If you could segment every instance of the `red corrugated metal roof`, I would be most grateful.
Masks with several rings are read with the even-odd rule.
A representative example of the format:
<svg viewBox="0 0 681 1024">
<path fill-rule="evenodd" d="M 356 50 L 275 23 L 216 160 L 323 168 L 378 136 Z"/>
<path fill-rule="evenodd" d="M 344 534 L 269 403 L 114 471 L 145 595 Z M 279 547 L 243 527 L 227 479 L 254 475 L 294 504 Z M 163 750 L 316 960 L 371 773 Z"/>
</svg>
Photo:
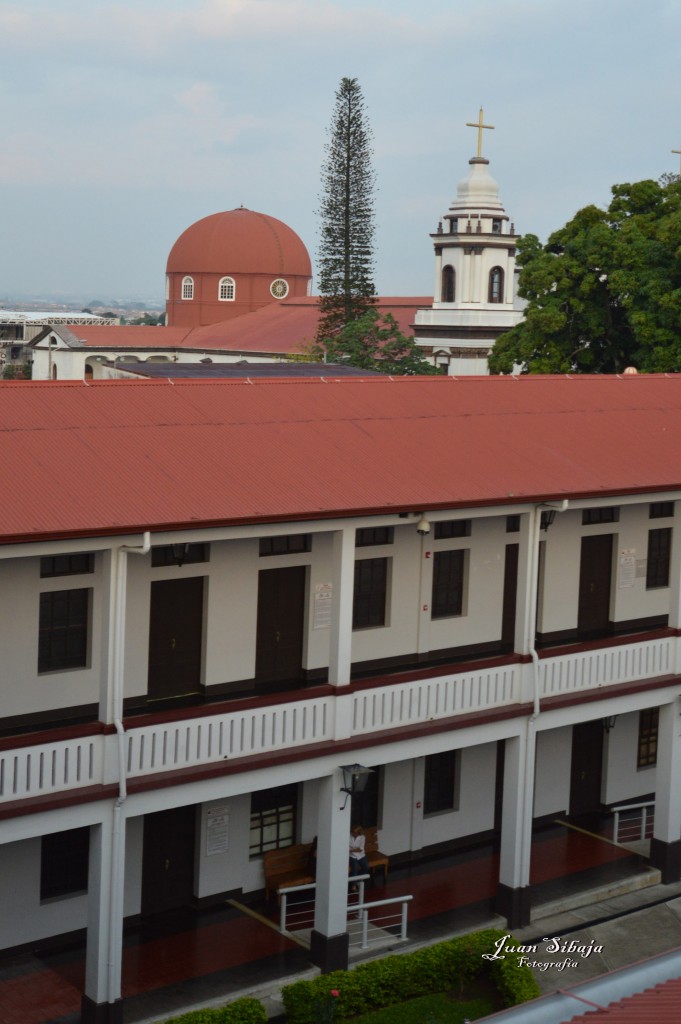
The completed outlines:
<svg viewBox="0 0 681 1024">
<path fill-rule="evenodd" d="M 279 303 L 270 303 L 251 313 L 202 327 L 190 328 L 175 327 L 68 325 L 68 329 L 87 347 L 117 349 L 181 348 L 202 351 L 229 351 L 283 354 L 301 352 L 315 339 L 319 315 L 317 296 L 286 300 Z M 417 308 L 430 305 L 431 299 L 427 297 L 381 297 L 376 301 L 382 313 L 390 313 L 396 320 L 401 331 L 409 337 L 413 334 L 411 327 Z"/>
<path fill-rule="evenodd" d="M 593 1010 L 565 1020 L 565 1024 L 590 1024 L 602 1020 L 607 1024 L 678 1024 L 681 1019 L 681 979 L 673 979 L 598 1010 Z"/>
<path fill-rule="evenodd" d="M 0 496 L 0 540 L 247 521 L 291 520 L 394 510 L 462 507 L 575 496 L 645 492 L 681 488 L 681 375 L 609 377 L 382 378 L 329 380 L 216 380 L 1 383 L 0 388 L 0 474 L 5 483 Z"/>
</svg>

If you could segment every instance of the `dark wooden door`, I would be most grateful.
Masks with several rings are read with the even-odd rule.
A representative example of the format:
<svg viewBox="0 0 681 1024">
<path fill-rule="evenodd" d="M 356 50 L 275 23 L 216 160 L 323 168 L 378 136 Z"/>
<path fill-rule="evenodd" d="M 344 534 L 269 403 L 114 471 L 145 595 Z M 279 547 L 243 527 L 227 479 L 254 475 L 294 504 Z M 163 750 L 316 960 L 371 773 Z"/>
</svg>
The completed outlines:
<svg viewBox="0 0 681 1024">
<path fill-rule="evenodd" d="M 148 695 L 151 700 L 158 700 L 182 696 L 198 692 L 201 687 L 201 657 L 202 653 L 204 576 L 191 578 L 151 582 L 149 650 Z"/>
<path fill-rule="evenodd" d="M 601 806 L 601 786 L 603 751 L 603 728 L 601 719 L 573 726 L 572 741 L 570 800 L 569 812 L 571 816 L 598 812 Z"/>
<path fill-rule="evenodd" d="M 146 915 L 192 905 L 193 899 L 194 873 L 195 829 L 196 812 L 194 805 L 166 810 L 146 815 L 144 819 L 142 882 L 142 913 Z"/>
<path fill-rule="evenodd" d="M 518 571 L 519 549 L 519 544 L 506 544 L 505 553 L 505 562 L 503 592 L 501 644 L 513 650 L 515 639 Z"/>
<path fill-rule="evenodd" d="M 578 630 L 580 637 L 601 636 L 608 631 L 610 617 L 613 535 L 609 534 L 582 538 L 580 568 L 578 619 Z"/>
<path fill-rule="evenodd" d="M 256 680 L 260 683 L 287 682 L 301 678 L 305 611 L 306 569 L 303 565 L 281 569 L 261 570 L 259 574 L 256 655 Z"/>
</svg>

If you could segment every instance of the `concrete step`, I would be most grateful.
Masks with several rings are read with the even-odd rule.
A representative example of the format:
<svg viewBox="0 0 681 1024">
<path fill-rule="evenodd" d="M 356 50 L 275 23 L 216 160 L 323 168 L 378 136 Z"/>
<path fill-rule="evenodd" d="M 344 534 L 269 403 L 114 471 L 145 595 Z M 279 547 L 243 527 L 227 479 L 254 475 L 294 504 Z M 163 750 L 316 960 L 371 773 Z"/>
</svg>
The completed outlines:
<svg viewBox="0 0 681 1024">
<path fill-rule="evenodd" d="M 661 876 L 659 869 L 651 867 L 626 878 L 596 886 L 592 888 L 579 890 L 561 897 L 555 900 L 545 902 L 532 908 L 531 915 L 531 922 L 537 921 L 581 907 L 593 905 L 636 891 L 660 884 Z"/>
</svg>

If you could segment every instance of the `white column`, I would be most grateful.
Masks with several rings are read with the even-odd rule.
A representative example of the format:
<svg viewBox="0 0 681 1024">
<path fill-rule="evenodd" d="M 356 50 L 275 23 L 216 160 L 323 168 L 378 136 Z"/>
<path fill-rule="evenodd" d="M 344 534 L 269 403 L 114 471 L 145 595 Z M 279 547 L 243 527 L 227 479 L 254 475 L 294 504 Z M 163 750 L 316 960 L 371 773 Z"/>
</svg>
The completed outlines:
<svg viewBox="0 0 681 1024">
<path fill-rule="evenodd" d="M 499 912 L 506 916 L 510 927 L 520 927 L 529 923 L 530 909 L 530 891 L 529 887 L 534 793 L 534 765 L 536 742 L 534 722 L 530 720 L 519 736 L 506 739 L 505 748 L 499 887 L 497 902 Z"/>
<path fill-rule="evenodd" d="M 332 554 L 332 616 L 330 642 L 329 673 L 329 684 L 337 686 L 347 685 L 350 680 L 352 645 L 352 624 L 355 550 L 355 532 L 353 528 L 345 528 L 334 532 Z"/>
<path fill-rule="evenodd" d="M 482 294 L 481 287 L 482 263 L 483 257 L 480 249 L 475 249 L 470 259 L 472 268 L 472 283 L 470 291 L 470 301 L 474 303 L 479 303 L 486 300 L 487 296 Z"/>
<path fill-rule="evenodd" d="M 658 744 L 657 755 L 654 835 L 651 845 L 651 861 L 662 870 L 662 882 L 678 881 L 681 876 L 681 697 L 659 708 Z"/>
<path fill-rule="evenodd" d="M 127 579 L 127 555 L 119 546 L 104 553 L 104 566 L 107 588 L 104 593 L 103 627 L 100 664 L 99 711 L 99 721 L 110 723 L 122 716 L 122 690 L 125 619 L 125 606 Z"/>
<path fill-rule="evenodd" d="M 434 303 L 441 302 L 442 300 L 442 249 L 436 245 L 435 260 L 435 267 L 434 298 Z"/>
<path fill-rule="evenodd" d="M 431 650 L 432 594 L 433 572 L 433 556 L 432 534 L 419 535 L 419 556 L 420 560 L 419 577 L 419 593 L 417 643 L 417 653 L 423 653 Z M 410 528 L 415 530 L 415 525 Z"/>
<path fill-rule="evenodd" d="M 85 988 L 82 1009 L 82 1021 L 86 1024 L 120 1024 L 123 1018 L 123 1007 L 121 995 L 121 984 L 125 851 L 125 818 L 118 806 L 112 804 L 105 819 L 100 825 L 91 826 L 90 844 Z"/>
<path fill-rule="evenodd" d="M 340 767 L 333 771 L 332 775 L 321 780 L 319 788 L 319 801 L 317 831 L 318 838 L 317 857 L 315 919 L 311 942 L 311 958 L 325 971 L 346 968 L 348 956 L 347 909 L 351 799 L 340 791 L 343 784 L 343 775 Z"/>
<path fill-rule="evenodd" d="M 669 627 L 677 630 L 681 629 L 681 502 L 677 501 L 675 505 L 676 511 L 672 536 L 672 543 L 670 561 L 670 594 Z M 674 670 L 676 674 L 681 673 L 681 637 L 676 636 L 675 641 L 675 663 Z"/>
<path fill-rule="evenodd" d="M 527 654 L 534 645 L 536 626 L 536 601 L 537 573 L 534 526 L 536 511 L 532 506 L 530 513 L 520 514 L 519 550 L 516 613 L 516 624 L 514 648 L 517 653 Z"/>
<path fill-rule="evenodd" d="M 462 248 L 461 277 L 461 289 L 459 302 L 467 303 L 471 303 L 471 289 L 472 267 L 473 256 L 466 253 L 465 248 Z"/>
</svg>

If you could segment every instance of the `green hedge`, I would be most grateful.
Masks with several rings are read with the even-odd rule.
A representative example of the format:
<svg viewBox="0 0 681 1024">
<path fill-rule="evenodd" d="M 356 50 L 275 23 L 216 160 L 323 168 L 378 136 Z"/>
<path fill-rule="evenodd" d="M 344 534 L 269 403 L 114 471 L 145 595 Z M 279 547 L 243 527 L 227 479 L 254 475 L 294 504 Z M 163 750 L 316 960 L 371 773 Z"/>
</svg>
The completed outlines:
<svg viewBox="0 0 681 1024">
<path fill-rule="evenodd" d="M 489 929 L 457 938 L 407 954 L 395 955 L 359 965 L 354 970 L 333 972 L 308 981 L 300 981 L 283 988 L 282 995 L 288 1024 L 315 1024 L 320 1004 L 327 1000 L 332 989 L 340 992 L 336 1005 L 336 1019 L 343 1020 L 427 994 L 457 988 L 461 989 L 480 973 L 486 973 L 497 987 L 505 1006 L 521 1003 L 540 995 L 539 988 L 529 968 L 517 965 L 520 954 L 506 953 L 505 958 L 491 962 L 482 958 L 482 953 L 494 952 L 494 943 L 504 935 L 502 931 Z"/>
<path fill-rule="evenodd" d="M 223 1007 L 199 1009 L 167 1020 L 164 1024 L 267 1024 L 267 1014 L 263 1005 L 256 998 L 241 998 Z"/>
</svg>

